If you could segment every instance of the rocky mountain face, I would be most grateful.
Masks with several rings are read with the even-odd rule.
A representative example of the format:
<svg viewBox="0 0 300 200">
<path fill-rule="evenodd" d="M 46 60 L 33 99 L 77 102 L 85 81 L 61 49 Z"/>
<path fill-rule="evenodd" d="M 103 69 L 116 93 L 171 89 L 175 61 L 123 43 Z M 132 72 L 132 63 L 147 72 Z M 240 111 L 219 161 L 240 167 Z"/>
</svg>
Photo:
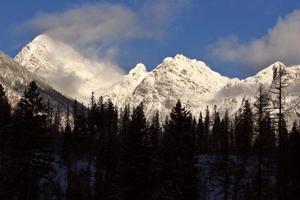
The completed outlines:
<svg viewBox="0 0 300 200">
<path fill-rule="evenodd" d="M 196 116 L 205 110 L 208 105 L 211 110 L 216 104 L 218 109 L 222 114 L 227 110 L 232 115 L 240 109 L 245 100 L 254 101 L 259 85 L 262 84 L 268 89 L 272 83 L 273 77 L 273 68 L 281 66 L 287 69 L 289 86 L 284 89 L 286 114 L 290 123 L 300 115 L 300 66 L 294 66 L 286 67 L 282 62 L 277 62 L 262 70 L 255 75 L 246 79 L 230 78 L 223 76 L 212 70 L 203 62 L 188 58 L 182 55 L 176 55 L 174 58 L 170 57 L 163 59 L 165 60 L 149 73 L 143 64 L 138 64 L 126 75 L 121 76 L 110 86 L 105 89 L 97 87 L 103 80 L 97 79 L 97 73 L 89 71 L 84 63 L 95 64 L 82 57 L 79 53 L 73 50 L 74 54 L 68 57 L 54 53 L 55 49 L 64 48 L 72 48 L 64 44 L 55 41 L 44 35 L 38 37 L 29 44 L 16 56 L 15 60 L 28 70 L 45 79 L 50 86 L 67 95 L 78 98 L 77 93 L 71 90 L 65 89 L 63 84 L 72 85 L 72 82 L 64 82 L 57 81 L 51 76 L 55 76 L 58 69 L 64 76 L 73 75 L 75 74 L 79 81 L 85 81 L 85 84 L 77 90 L 83 90 L 78 99 L 86 102 L 92 91 L 111 99 L 120 109 L 127 104 L 135 106 L 143 102 L 147 116 L 152 116 L 157 110 L 161 115 L 163 121 L 179 98 L 191 112 Z M 57 66 L 57 62 L 52 61 L 59 59 L 63 67 L 63 71 Z"/>
<path fill-rule="evenodd" d="M 72 105 L 71 104 L 71 100 L 67 98 L 55 90 L 50 86 L 46 82 L 46 81 L 32 73 L 8 56 L 1 52 L 0 53 L 0 83 L 4 88 L 7 92 L 8 98 L 11 104 L 14 105 L 18 102 L 22 95 L 27 85 L 32 81 L 36 81 L 41 90 L 41 94 L 45 100 L 45 104 L 48 99 L 54 109 L 59 105 L 62 111 L 66 110 L 68 104 Z"/>
</svg>

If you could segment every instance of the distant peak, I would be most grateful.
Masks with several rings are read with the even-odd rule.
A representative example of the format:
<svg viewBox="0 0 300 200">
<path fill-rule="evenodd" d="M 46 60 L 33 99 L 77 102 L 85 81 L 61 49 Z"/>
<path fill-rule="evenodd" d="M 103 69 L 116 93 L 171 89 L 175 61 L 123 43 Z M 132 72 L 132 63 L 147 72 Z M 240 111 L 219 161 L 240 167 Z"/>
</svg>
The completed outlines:
<svg viewBox="0 0 300 200">
<path fill-rule="evenodd" d="M 132 75 L 134 75 L 142 73 L 146 73 L 147 71 L 147 70 L 144 64 L 140 63 L 138 63 L 134 68 L 130 70 L 129 74 Z"/>
<path fill-rule="evenodd" d="M 261 74 L 262 72 L 271 71 L 273 72 L 273 69 L 276 68 L 281 67 L 285 68 L 286 66 L 283 62 L 279 61 L 277 61 L 267 67 L 258 72 L 257 74 Z"/>
<path fill-rule="evenodd" d="M 276 67 L 280 67 L 278 66 L 285 67 L 287 66 L 282 62 L 280 61 L 276 61 L 276 62 L 271 65 L 271 66 Z"/>
<path fill-rule="evenodd" d="M 45 34 L 41 34 L 37 36 L 33 39 L 33 42 L 43 41 L 48 40 L 52 40 L 52 38 Z"/>
<path fill-rule="evenodd" d="M 187 57 L 182 54 L 178 54 L 173 57 L 175 58 L 171 57 L 167 57 L 162 61 L 166 62 L 179 61 L 181 60 L 182 61 L 192 60 L 191 59 Z"/>
<path fill-rule="evenodd" d="M 176 59 L 190 59 L 182 54 L 178 54 L 173 58 Z"/>
</svg>

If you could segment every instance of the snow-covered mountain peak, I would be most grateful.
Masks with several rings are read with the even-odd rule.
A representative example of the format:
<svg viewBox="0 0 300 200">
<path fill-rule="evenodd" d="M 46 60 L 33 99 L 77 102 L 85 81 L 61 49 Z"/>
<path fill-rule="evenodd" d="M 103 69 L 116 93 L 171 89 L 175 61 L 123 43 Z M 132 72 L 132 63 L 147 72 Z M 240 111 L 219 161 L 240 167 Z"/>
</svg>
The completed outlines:
<svg viewBox="0 0 300 200">
<path fill-rule="evenodd" d="M 247 82 L 251 84 L 256 84 L 260 83 L 270 85 L 273 79 L 273 74 L 274 68 L 276 68 L 280 67 L 288 69 L 288 67 L 286 67 L 286 65 L 279 61 L 276 62 L 263 69 L 253 76 L 246 79 L 245 78 L 245 82 Z"/>
<path fill-rule="evenodd" d="M 36 36 L 32 41 L 31 43 L 35 43 L 37 45 L 44 45 L 48 44 L 48 45 L 55 42 L 52 38 L 45 34 L 41 34 L 37 36 Z M 57 40 L 56 42 L 58 42 Z"/>
<path fill-rule="evenodd" d="M 161 64 L 156 67 L 153 71 L 153 73 L 164 74 L 168 74 L 169 77 L 173 76 L 177 76 L 194 83 L 198 85 L 202 85 L 204 87 L 210 87 L 212 86 L 210 84 L 214 85 L 212 87 L 216 87 L 217 88 L 221 85 L 226 84 L 229 80 L 229 78 L 222 76 L 218 73 L 210 69 L 204 62 L 196 60 L 197 59 L 191 59 L 181 54 L 177 54 L 174 58 L 170 57 L 165 58 Z M 217 82 L 219 84 L 214 84 Z"/>
<path fill-rule="evenodd" d="M 65 97 L 58 92 L 53 89 L 41 78 L 20 65 L 10 57 L 0 51 L 0 83 L 4 88 L 10 102 L 14 107 L 22 95 L 26 86 L 32 81 L 36 81 L 40 88 L 41 94 L 45 100 L 49 100 L 50 104 L 54 105 L 55 109 L 59 104 L 63 112 L 67 108 L 67 104 L 71 101 Z"/>
<path fill-rule="evenodd" d="M 80 101 L 87 103 L 89 101 L 89 97 L 93 91 L 97 92 L 101 95 L 101 91 L 115 83 L 122 77 L 123 72 L 114 65 L 104 60 L 92 60 L 83 56 L 71 46 L 63 42 L 54 39 L 46 35 L 39 35 L 31 42 L 23 48 L 15 58 L 17 62 L 30 71 L 45 79 L 53 88 L 70 97 L 76 98 Z"/>
<path fill-rule="evenodd" d="M 186 72 L 191 72 L 192 75 L 194 72 L 199 73 L 199 72 L 204 74 L 202 75 L 204 75 L 208 73 L 218 74 L 209 68 L 204 62 L 196 60 L 197 59 L 191 59 L 181 54 L 177 54 L 173 59 L 173 57 L 169 57 L 165 58 L 161 64 L 157 66 L 154 70 L 165 70 L 171 72 L 182 73 L 182 75 L 184 75 L 188 73 Z"/>
<path fill-rule="evenodd" d="M 129 75 L 137 77 L 135 76 L 139 76 L 138 77 L 142 76 L 147 73 L 147 70 L 145 65 L 141 63 L 138 63 L 134 68 L 129 71 Z"/>
</svg>

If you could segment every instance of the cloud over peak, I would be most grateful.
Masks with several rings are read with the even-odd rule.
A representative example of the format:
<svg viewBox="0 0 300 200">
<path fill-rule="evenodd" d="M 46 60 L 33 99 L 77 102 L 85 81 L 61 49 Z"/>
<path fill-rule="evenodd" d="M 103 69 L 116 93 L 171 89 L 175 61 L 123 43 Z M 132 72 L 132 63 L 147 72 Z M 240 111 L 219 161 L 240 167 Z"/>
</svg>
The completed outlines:
<svg viewBox="0 0 300 200">
<path fill-rule="evenodd" d="M 260 38 L 252 40 L 248 43 L 243 43 L 235 36 L 230 36 L 225 38 L 221 38 L 209 47 L 209 50 L 212 56 L 222 61 L 233 63 L 241 63 L 245 64 L 249 66 L 265 66 L 277 60 L 281 60 L 289 65 L 300 64 L 300 10 L 296 10 L 284 17 L 279 17 L 276 24 L 273 28 L 269 29 L 266 35 Z"/>
<path fill-rule="evenodd" d="M 24 24 L 38 34 L 44 33 L 56 39 L 69 43 L 78 48 L 84 48 L 96 46 L 101 49 L 107 48 L 110 51 L 112 51 L 111 47 L 119 45 L 130 40 L 139 39 L 156 39 L 161 37 L 167 29 L 169 25 L 173 22 L 172 18 L 176 18 L 176 15 L 171 15 L 177 12 L 186 5 L 183 0 L 168 1 L 159 0 L 155 2 L 147 2 L 135 9 L 119 4 L 100 3 L 92 4 L 85 4 L 71 8 L 62 12 L 46 13 L 39 13 Z"/>
</svg>

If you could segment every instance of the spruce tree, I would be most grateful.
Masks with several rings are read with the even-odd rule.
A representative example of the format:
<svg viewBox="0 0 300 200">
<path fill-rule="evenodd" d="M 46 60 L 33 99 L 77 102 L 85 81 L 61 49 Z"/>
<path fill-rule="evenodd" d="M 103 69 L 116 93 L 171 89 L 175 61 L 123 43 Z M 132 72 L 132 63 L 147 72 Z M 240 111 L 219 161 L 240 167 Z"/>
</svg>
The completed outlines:
<svg viewBox="0 0 300 200">
<path fill-rule="evenodd" d="M 231 168 L 233 168 L 233 162 L 231 158 L 230 159 L 229 138 L 229 118 L 227 110 L 224 117 L 221 121 L 219 131 L 219 139 L 218 137 L 219 143 L 218 141 L 219 147 L 218 156 L 216 156 L 216 165 L 211 167 L 214 169 L 215 168 L 217 179 L 222 187 L 223 189 L 223 199 L 226 200 L 230 199 L 231 190 L 230 185 L 231 187 L 231 180 L 232 172 Z"/>
<path fill-rule="evenodd" d="M 2 127 L 10 120 L 11 112 L 11 107 L 9 103 L 8 99 L 4 90 L 3 86 L 0 83 L 0 127 Z"/>
<path fill-rule="evenodd" d="M 278 135 L 278 174 L 277 178 L 278 186 L 278 195 L 279 199 L 285 199 L 287 194 L 287 187 L 285 179 L 287 165 L 286 167 L 285 158 L 286 151 L 285 153 L 285 151 L 286 147 L 284 146 L 286 142 L 285 143 L 284 116 L 284 108 L 283 103 L 284 96 L 283 89 L 288 86 L 287 76 L 287 72 L 285 68 L 279 63 L 278 65 L 273 67 L 273 80 L 271 86 L 271 91 L 275 97 L 275 103 L 274 108 L 277 112 L 276 121 L 277 119 L 277 130 L 276 128 Z"/>
<path fill-rule="evenodd" d="M 215 152 L 220 152 L 221 148 L 221 142 L 220 144 L 221 138 L 221 122 L 220 118 L 219 113 L 217 110 L 217 108 L 215 105 L 214 110 L 214 119 L 212 129 L 212 137 L 211 141 L 212 151 Z"/>
<path fill-rule="evenodd" d="M 235 178 L 233 196 L 234 199 L 240 199 L 245 197 L 246 195 L 240 192 L 241 187 L 248 188 L 247 182 L 242 181 L 246 174 L 247 170 L 246 165 L 247 167 L 249 157 L 251 152 L 253 132 L 254 132 L 254 126 L 252 110 L 250 104 L 248 100 L 246 100 L 244 104 L 242 109 L 236 118 L 235 139 L 236 144 L 237 162 L 236 170 L 234 178 Z"/>
<path fill-rule="evenodd" d="M 0 178 L 0 199 L 4 199 L 5 195 L 7 195 L 6 188 L 7 182 L 9 178 L 8 175 L 9 163 L 9 159 L 7 154 L 9 149 L 8 143 L 9 135 L 10 124 L 11 114 L 11 107 L 8 101 L 8 99 L 4 90 L 4 89 L 0 83 Z"/>
<path fill-rule="evenodd" d="M 42 97 L 41 98 L 39 89 L 35 82 L 31 82 L 17 105 L 14 115 L 14 129 L 10 145 L 12 145 L 10 149 L 12 150 L 11 154 L 13 161 L 12 172 L 18 180 L 17 184 L 10 186 L 16 189 L 14 195 L 16 199 L 31 200 L 38 199 L 41 192 L 39 188 L 39 184 L 42 179 L 49 177 L 52 166 L 51 162 L 52 160 L 52 156 L 50 150 L 50 144 L 49 133 L 47 129 L 47 110 Z"/>
<path fill-rule="evenodd" d="M 200 154 L 204 152 L 204 126 L 202 113 L 200 112 L 199 118 L 198 121 L 198 125 L 196 137 L 196 151 Z"/>
<path fill-rule="evenodd" d="M 203 148 L 205 153 L 209 153 L 210 151 L 210 115 L 208 106 L 207 105 L 206 113 L 204 121 L 204 131 L 203 144 Z"/>
<path fill-rule="evenodd" d="M 147 127 L 146 120 L 143 109 L 143 104 L 141 104 L 133 109 L 127 135 L 124 136 L 124 142 L 123 151 L 121 159 L 121 170 L 120 185 L 121 199 L 127 200 L 136 199 L 151 199 L 151 189 L 149 186 L 151 165 L 150 152 L 150 146 L 148 138 L 149 138 L 149 132 Z"/>
<path fill-rule="evenodd" d="M 252 109 L 248 100 L 246 100 L 241 113 L 237 122 L 236 138 L 236 142 L 238 154 L 244 157 L 248 157 L 250 153 L 252 142 L 253 134 L 254 130 L 254 126 Z"/>
<path fill-rule="evenodd" d="M 263 141 L 269 139 L 264 136 L 269 134 L 266 132 L 268 128 L 268 120 L 267 118 L 269 106 L 269 98 L 267 93 L 262 85 L 260 85 L 258 89 L 258 95 L 256 96 L 256 100 L 254 104 L 254 105 L 256 109 L 256 114 L 257 134 L 258 132 L 255 144 L 257 146 L 258 154 L 257 153 L 258 161 L 258 184 L 256 184 L 258 189 L 257 196 L 259 200 L 263 199 L 263 176 L 262 172 L 263 162 L 264 153 L 265 153 L 264 149 L 266 141 Z"/>
<path fill-rule="evenodd" d="M 289 143 L 289 176 L 288 174 L 289 180 L 289 184 L 288 191 L 289 189 L 288 195 L 288 199 L 299 199 L 300 197 L 300 192 L 299 194 L 300 186 L 300 168 L 299 170 L 300 162 L 299 158 L 300 152 L 300 132 L 299 125 L 295 122 L 294 121 L 293 126 L 290 134 Z"/>
<path fill-rule="evenodd" d="M 161 152 L 162 161 L 161 178 L 162 178 L 161 183 L 159 186 L 160 190 L 156 194 L 158 199 L 168 199 L 181 200 L 188 199 L 192 200 L 194 199 L 198 199 L 197 176 L 197 173 L 195 165 L 196 163 L 194 147 L 192 123 L 192 119 L 191 114 L 187 111 L 182 106 L 179 100 L 176 105 L 172 110 L 170 114 L 170 119 L 166 121 L 164 134 L 163 136 Z"/>
</svg>

